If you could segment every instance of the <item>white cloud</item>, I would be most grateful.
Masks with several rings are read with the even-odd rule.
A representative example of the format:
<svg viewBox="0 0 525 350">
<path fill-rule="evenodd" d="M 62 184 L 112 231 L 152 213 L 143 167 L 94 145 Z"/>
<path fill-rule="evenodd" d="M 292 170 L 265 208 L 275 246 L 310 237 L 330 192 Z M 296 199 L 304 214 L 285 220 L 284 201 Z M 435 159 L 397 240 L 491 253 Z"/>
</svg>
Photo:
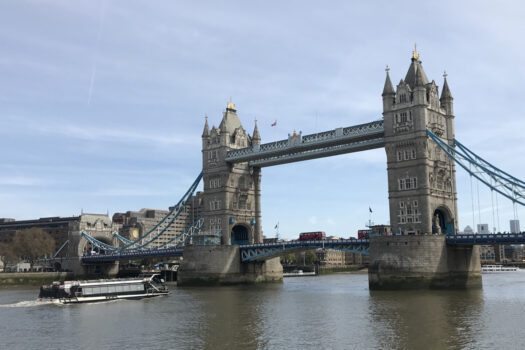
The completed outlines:
<svg viewBox="0 0 525 350">
<path fill-rule="evenodd" d="M 15 186 L 35 186 L 40 185 L 44 183 L 42 179 L 38 178 L 19 176 L 2 176 L 4 177 L 0 177 L 0 185 Z"/>
<path fill-rule="evenodd" d="M 318 223 L 318 220 L 316 216 L 313 216 L 309 217 L 308 221 L 309 223 L 314 225 Z"/>
<path fill-rule="evenodd" d="M 0 133 L 12 133 L 16 130 L 25 134 L 29 132 L 52 136 L 60 136 L 64 138 L 70 138 L 88 141 L 131 143 L 137 143 L 155 144 L 164 146 L 175 145 L 189 145 L 198 147 L 201 143 L 199 138 L 194 136 L 178 134 L 167 135 L 165 130 L 160 129 L 155 133 L 133 129 L 119 128 L 111 128 L 106 126 L 100 125 L 95 126 L 87 124 L 83 125 L 57 121 L 52 121 L 48 120 L 45 122 L 26 117 L 16 116 L 18 117 L 7 117 L 4 121 L 0 121 L 0 126 L 5 126 L 0 128 Z"/>
</svg>

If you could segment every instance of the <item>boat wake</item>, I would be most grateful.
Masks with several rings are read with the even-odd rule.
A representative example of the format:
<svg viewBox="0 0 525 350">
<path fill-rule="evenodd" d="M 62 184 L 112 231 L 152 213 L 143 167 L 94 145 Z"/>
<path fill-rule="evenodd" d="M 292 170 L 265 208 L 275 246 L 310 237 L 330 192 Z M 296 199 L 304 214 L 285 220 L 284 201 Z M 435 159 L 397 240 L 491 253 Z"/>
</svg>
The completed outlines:
<svg viewBox="0 0 525 350">
<path fill-rule="evenodd" d="M 20 301 L 20 302 L 9 304 L 0 304 L 0 308 L 12 308 L 27 307 L 31 307 L 49 305 L 63 305 L 57 300 L 40 300 L 38 299 L 36 300 Z"/>
</svg>

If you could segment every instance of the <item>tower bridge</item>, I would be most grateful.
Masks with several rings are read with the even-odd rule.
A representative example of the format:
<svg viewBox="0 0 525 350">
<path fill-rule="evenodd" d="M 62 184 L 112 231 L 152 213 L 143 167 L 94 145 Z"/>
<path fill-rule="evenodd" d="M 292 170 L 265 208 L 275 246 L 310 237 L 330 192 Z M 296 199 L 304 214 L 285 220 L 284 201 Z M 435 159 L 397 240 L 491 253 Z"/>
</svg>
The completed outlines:
<svg viewBox="0 0 525 350">
<path fill-rule="evenodd" d="M 275 257 L 288 251 L 323 245 L 370 255 L 369 282 L 371 289 L 385 289 L 415 287 L 435 287 L 444 288 L 475 287 L 481 285 L 481 270 L 478 244 L 489 239 L 481 237 L 465 237 L 458 235 L 456 176 L 455 163 L 468 171 L 473 165 L 477 170 L 473 176 L 516 203 L 525 204 L 525 183 L 493 166 L 455 140 L 453 99 L 445 73 L 441 93 L 435 81 L 427 78 L 418 53 L 414 50 L 407 73 L 394 90 L 388 66 L 382 96 L 384 118 L 373 122 L 306 135 L 294 131 L 287 139 L 262 144 L 256 121 L 252 135 L 245 130 L 237 114 L 237 107 L 229 101 L 218 127 L 209 127 L 207 116 L 202 135 L 202 173 L 174 210 L 180 212 L 202 178 L 204 189 L 202 193 L 202 218 L 194 233 L 217 237 L 219 245 L 184 245 L 182 235 L 171 240 L 168 246 L 152 248 L 148 245 L 163 233 L 150 232 L 136 241 L 122 241 L 120 248 L 103 247 L 111 252 L 105 257 L 84 257 L 85 262 L 124 258 L 132 254 L 139 256 L 181 254 L 180 248 L 184 247 L 184 260 L 179 273 L 179 284 L 187 284 L 214 281 L 228 283 L 265 281 L 282 278 L 282 267 Z M 334 242 L 294 242 L 263 245 L 261 225 L 261 168 L 266 167 L 353 152 L 362 151 L 384 147 L 387 157 L 388 193 L 390 220 L 393 236 L 371 237 L 370 241 Z M 511 242 L 510 237 L 492 236 L 491 242 Z M 177 214 L 172 214 L 169 224 L 175 220 Z M 513 237 L 514 241 L 521 241 L 525 237 Z M 482 172 L 489 180 L 479 177 Z"/>
</svg>

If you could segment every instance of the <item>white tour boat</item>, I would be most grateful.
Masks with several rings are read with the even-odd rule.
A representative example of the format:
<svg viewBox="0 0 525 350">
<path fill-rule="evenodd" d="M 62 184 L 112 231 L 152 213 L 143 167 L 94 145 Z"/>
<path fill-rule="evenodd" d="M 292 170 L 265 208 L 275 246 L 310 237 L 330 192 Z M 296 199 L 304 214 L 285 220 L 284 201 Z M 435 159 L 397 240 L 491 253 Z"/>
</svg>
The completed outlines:
<svg viewBox="0 0 525 350">
<path fill-rule="evenodd" d="M 505 272 L 514 272 L 519 271 L 518 267 L 511 266 L 495 265 L 486 265 L 482 266 L 482 273 L 486 273 Z"/>
<path fill-rule="evenodd" d="M 78 281 L 53 282 L 53 284 L 41 287 L 40 290 L 39 298 L 44 298 L 53 299 L 65 304 L 74 303 L 96 302 L 120 299 L 137 299 L 148 298 L 168 294 L 168 290 L 163 279 L 157 273 L 151 276 L 125 279 L 109 279 Z"/>
</svg>

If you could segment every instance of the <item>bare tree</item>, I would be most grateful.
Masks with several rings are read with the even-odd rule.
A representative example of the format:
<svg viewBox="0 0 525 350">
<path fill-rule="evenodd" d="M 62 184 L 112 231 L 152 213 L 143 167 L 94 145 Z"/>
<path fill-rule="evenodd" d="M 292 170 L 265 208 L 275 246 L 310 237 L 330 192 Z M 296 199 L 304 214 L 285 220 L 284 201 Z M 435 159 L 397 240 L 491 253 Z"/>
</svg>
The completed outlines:
<svg viewBox="0 0 525 350">
<path fill-rule="evenodd" d="M 0 259 L 2 262 L 4 266 L 4 270 L 5 272 L 6 265 L 8 262 L 16 260 L 17 258 L 16 254 L 14 253 L 12 245 L 7 243 L 0 243 Z"/>
<path fill-rule="evenodd" d="M 36 259 L 46 256 L 50 256 L 54 253 L 56 244 L 54 238 L 40 228 L 33 227 L 29 229 L 18 231 L 15 234 L 12 241 L 12 245 L 13 251 L 18 257 L 27 259 L 30 264 L 30 268 L 31 270 Z"/>
</svg>

